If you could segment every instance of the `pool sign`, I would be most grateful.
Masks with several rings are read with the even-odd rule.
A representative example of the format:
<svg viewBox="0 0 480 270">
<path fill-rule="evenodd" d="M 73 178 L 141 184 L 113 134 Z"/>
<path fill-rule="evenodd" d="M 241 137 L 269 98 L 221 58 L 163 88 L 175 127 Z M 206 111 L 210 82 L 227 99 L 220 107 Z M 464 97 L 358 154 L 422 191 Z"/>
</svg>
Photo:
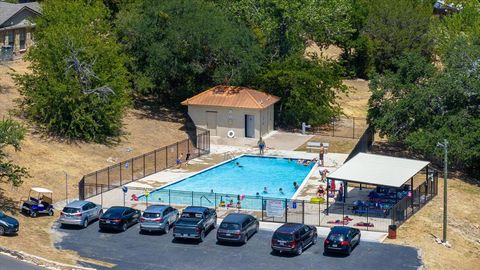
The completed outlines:
<svg viewBox="0 0 480 270">
<path fill-rule="evenodd" d="M 267 217 L 271 217 L 282 218 L 284 217 L 285 209 L 284 201 L 282 200 L 266 200 L 266 213 Z"/>
</svg>

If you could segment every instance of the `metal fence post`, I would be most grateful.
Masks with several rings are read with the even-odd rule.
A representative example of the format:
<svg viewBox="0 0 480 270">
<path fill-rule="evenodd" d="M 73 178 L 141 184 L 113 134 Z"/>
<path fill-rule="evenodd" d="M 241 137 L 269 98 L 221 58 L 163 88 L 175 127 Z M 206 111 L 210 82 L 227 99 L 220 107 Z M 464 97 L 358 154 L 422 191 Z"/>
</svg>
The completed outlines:
<svg viewBox="0 0 480 270">
<path fill-rule="evenodd" d="M 179 146 L 178 148 L 179 144 L 177 141 L 176 146 L 176 153 L 177 151 L 176 159 L 179 159 Z"/>
<path fill-rule="evenodd" d="M 305 222 L 305 202 L 306 201 L 302 200 L 302 224 L 306 223 Z"/>
<path fill-rule="evenodd" d="M 288 202 L 286 198 L 285 200 L 285 223 L 289 222 L 288 221 Z"/>
<path fill-rule="evenodd" d="M 109 191 L 110 187 L 110 167 L 108 167 L 107 170 L 107 188 Z"/>
<path fill-rule="evenodd" d="M 165 153 L 166 165 L 165 163 L 166 167 L 164 168 L 168 168 L 168 147 L 169 146 L 165 147 L 165 151 L 166 155 Z"/>
<path fill-rule="evenodd" d="M 156 174 L 157 171 L 157 150 L 155 150 L 154 153 L 154 170 Z"/>
<path fill-rule="evenodd" d="M 171 203 L 171 190 L 169 189 L 168 191 L 169 205 L 170 207 Z"/>
<path fill-rule="evenodd" d="M 145 177 L 145 154 L 143 154 L 143 177 Z"/>
<path fill-rule="evenodd" d="M 335 119 L 333 119 L 332 122 L 333 127 L 332 130 L 332 137 L 335 137 Z"/>
<path fill-rule="evenodd" d="M 134 179 L 134 160 L 132 157 L 131 162 L 131 181 L 135 180 Z"/>
<path fill-rule="evenodd" d="M 353 131 L 352 138 L 355 138 L 355 117 L 353 117 Z"/>
<path fill-rule="evenodd" d="M 96 185 L 95 188 L 95 195 L 98 195 L 97 189 L 98 185 L 98 171 L 96 171 L 95 174 Z"/>
<path fill-rule="evenodd" d="M 191 197 L 192 202 L 191 204 L 193 207 L 194 203 L 194 192 L 193 191 L 191 192 L 192 198 Z"/>
<path fill-rule="evenodd" d="M 120 162 L 119 171 L 120 169 L 119 173 L 120 181 L 120 185 L 122 185 L 122 162 Z"/>
<path fill-rule="evenodd" d="M 264 218 L 264 200 L 262 196 L 261 199 L 261 205 L 262 203 L 261 208 L 261 219 L 263 222 Z"/>
</svg>

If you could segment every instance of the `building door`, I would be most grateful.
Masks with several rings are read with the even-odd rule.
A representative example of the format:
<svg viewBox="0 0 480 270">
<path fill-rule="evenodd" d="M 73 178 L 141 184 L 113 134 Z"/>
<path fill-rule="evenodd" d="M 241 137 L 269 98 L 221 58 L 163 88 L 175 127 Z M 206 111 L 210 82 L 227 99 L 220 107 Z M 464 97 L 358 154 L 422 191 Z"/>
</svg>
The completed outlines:
<svg viewBox="0 0 480 270">
<path fill-rule="evenodd" d="M 245 115 L 245 137 L 252 138 L 256 137 L 255 136 L 255 116 L 253 115 Z"/>
<path fill-rule="evenodd" d="M 207 128 L 210 132 L 210 135 L 213 136 L 217 136 L 217 112 L 215 111 L 206 111 L 206 116 Z"/>
</svg>

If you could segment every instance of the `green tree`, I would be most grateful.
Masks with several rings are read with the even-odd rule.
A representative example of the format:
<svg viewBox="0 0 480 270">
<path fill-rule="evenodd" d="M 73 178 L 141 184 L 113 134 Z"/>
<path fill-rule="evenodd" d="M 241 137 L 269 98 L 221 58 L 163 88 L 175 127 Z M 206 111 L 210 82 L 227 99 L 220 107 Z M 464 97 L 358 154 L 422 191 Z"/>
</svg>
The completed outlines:
<svg viewBox="0 0 480 270">
<path fill-rule="evenodd" d="M 26 116 L 39 124 L 52 134 L 74 139 L 103 141 L 112 136 L 116 136 L 120 134 L 122 116 L 126 107 L 130 105 L 127 71 L 125 65 L 127 58 L 122 54 L 120 45 L 116 43 L 115 37 L 112 33 L 107 19 L 108 11 L 100 0 L 87 1 L 47 0 L 42 3 L 42 14 L 36 22 L 35 45 L 29 50 L 26 59 L 31 62 L 31 73 L 24 75 L 16 76 L 16 80 L 20 87 L 20 91 L 23 96 L 22 106 Z"/>
<path fill-rule="evenodd" d="M 364 26 L 362 32 L 370 41 L 372 48 L 372 59 L 377 71 L 381 73 L 389 69 L 395 70 L 394 63 L 396 59 L 401 58 L 404 54 L 412 52 L 418 52 L 427 58 L 430 58 L 432 51 L 432 39 L 430 33 L 432 10 L 431 1 L 405 0 L 392 1 L 390 0 L 373 0 L 368 2 L 368 15 Z"/>
<path fill-rule="evenodd" d="M 352 7 L 349 0 L 301 0 L 297 1 L 283 0 L 240 0 L 236 1 L 222 0 L 211 0 L 230 12 L 239 22 L 246 23 L 254 32 L 258 41 L 269 57 L 270 61 L 280 59 L 299 52 L 304 51 L 306 40 L 313 40 L 320 45 L 327 45 L 337 43 L 348 37 L 348 34 L 354 30 L 351 27 L 349 18 L 351 13 Z"/>
<path fill-rule="evenodd" d="M 450 143 L 450 157 L 454 164 L 467 168 L 470 172 L 478 174 L 480 167 L 480 46 L 469 42 L 463 34 L 451 39 L 450 45 L 442 56 L 443 64 L 442 70 L 432 72 L 433 67 L 427 62 L 420 57 L 402 60 L 404 64 L 398 64 L 399 68 L 397 72 L 384 75 L 372 80 L 371 88 L 373 92 L 370 103 L 369 119 L 372 125 L 390 140 L 395 141 L 403 141 L 412 149 L 429 156 L 434 155 L 441 157 L 442 153 L 436 146 L 437 142 L 447 138 Z"/>
<path fill-rule="evenodd" d="M 301 55 L 295 55 L 282 60 L 277 61 L 272 63 L 266 72 L 260 76 L 257 83 L 257 87 L 282 98 L 277 105 L 277 119 L 280 124 L 290 126 L 297 126 L 302 122 L 306 122 L 313 125 L 319 125 L 329 122 L 331 118 L 337 116 L 341 113 L 341 109 L 335 101 L 336 94 L 340 91 L 346 91 L 346 87 L 342 84 L 341 75 L 343 71 L 340 65 L 332 61 L 321 61 L 317 59 L 308 60 Z"/>
<path fill-rule="evenodd" d="M 135 75 L 135 88 L 145 94 L 154 94 L 161 102 L 176 105 L 180 101 L 216 84 L 229 84 L 240 85 L 248 83 L 255 76 L 263 61 L 263 57 L 252 33 L 246 26 L 233 21 L 218 7 L 212 3 L 201 0 L 167 0 L 163 1 L 149 0 L 139 0 L 128 5 L 119 12 L 117 23 L 121 40 L 134 60 L 132 70 Z"/>
<path fill-rule="evenodd" d="M 25 129 L 18 123 L 10 119 L 4 119 L 0 121 L 0 183 L 9 183 L 15 186 L 19 186 L 23 182 L 23 178 L 28 177 L 28 173 L 26 168 L 19 166 L 10 161 L 6 152 L 6 147 L 12 147 L 15 151 L 19 151 L 21 148 L 21 141 L 23 140 L 25 133 Z"/>
</svg>

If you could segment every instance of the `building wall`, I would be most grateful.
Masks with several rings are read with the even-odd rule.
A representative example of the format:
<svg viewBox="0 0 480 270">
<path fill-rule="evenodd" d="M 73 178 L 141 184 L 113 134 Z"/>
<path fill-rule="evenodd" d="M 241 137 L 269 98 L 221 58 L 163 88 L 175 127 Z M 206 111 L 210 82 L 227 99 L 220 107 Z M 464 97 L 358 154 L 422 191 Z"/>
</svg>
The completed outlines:
<svg viewBox="0 0 480 270">
<path fill-rule="evenodd" d="M 13 50 L 14 54 L 18 54 L 23 52 L 27 49 L 33 44 L 32 33 L 34 25 L 24 26 L 29 24 L 29 19 L 38 15 L 28 10 L 23 10 L 15 16 L 10 19 L 4 23 L 2 28 L 0 28 L 0 45 L 9 45 L 11 41 L 10 42 L 11 33 L 13 33 L 13 41 L 14 39 Z M 21 45 L 21 36 L 23 36 L 24 45 L 22 49 Z"/>
<path fill-rule="evenodd" d="M 201 128 L 207 129 L 207 111 L 217 112 L 217 124 L 216 135 L 225 138 L 227 137 L 228 131 L 233 130 L 236 138 L 245 138 L 245 116 L 246 114 L 255 116 L 255 139 L 268 133 L 273 130 L 273 122 L 269 120 L 271 116 L 273 121 L 273 106 L 267 108 L 262 110 L 253 109 L 233 108 L 209 106 L 188 106 L 188 112 L 195 125 Z M 212 131 L 211 134 L 213 135 L 216 133 Z"/>
</svg>

